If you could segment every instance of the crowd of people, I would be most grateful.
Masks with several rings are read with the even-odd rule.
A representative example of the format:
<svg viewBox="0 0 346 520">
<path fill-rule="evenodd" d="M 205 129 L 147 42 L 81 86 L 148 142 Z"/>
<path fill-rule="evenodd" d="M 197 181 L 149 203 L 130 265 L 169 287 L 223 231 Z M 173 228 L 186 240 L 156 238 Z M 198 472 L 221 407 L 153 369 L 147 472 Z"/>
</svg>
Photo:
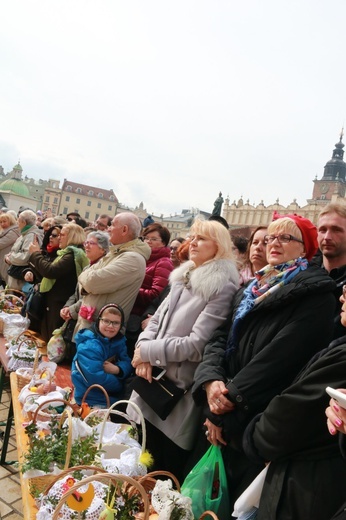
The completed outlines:
<svg viewBox="0 0 346 520">
<path fill-rule="evenodd" d="M 96 383 L 104 387 L 112 403 L 126 396 L 138 405 L 145 419 L 147 431 L 147 446 L 154 459 L 154 469 L 170 471 L 181 481 L 211 444 L 220 446 L 227 474 L 231 511 L 236 500 L 262 470 L 267 467 L 261 498 L 256 507 L 257 520 L 326 520 L 346 518 L 344 483 L 346 479 L 345 443 L 346 427 L 346 409 L 324 391 L 327 385 L 346 393 L 346 266 L 346 205 L 330 203 L 322 209 L 316 226 L 308 219 L 295 214 L 281 215 L 275 213 L 270 222 L 253 230 L 249 238 L 235 234 L 218 214 L 193 223 L 186 238 L 171 238 L 169 230 L 151 218 L 143 224 L 133 213 L 121 213 L 113 217 L 103 214 L 90 226 L 77 213 L 46 219 L 26 208 L 18 214 L 8 210 L 0 214 L 0 273 L 2 286 L 21 291 L 27 299 L 26 311 L 33 327 L 48 342 L 54 330 L 65 324 L 73 349 L 71 372 L 75 399 L 79 404 L 88 387 Z M 179 398 L 163 418 L 147 397 L 158 381 L 167 382 L 179 391 Z M 104 395 L 96 389 L 89 393 L 90 405 L 105 407 Z M 41 302 L 40 320 L 33 312 L 35 299 Z M 127 413 L 139 424 L 137 413 L 129 407 Z"/>
</svg>

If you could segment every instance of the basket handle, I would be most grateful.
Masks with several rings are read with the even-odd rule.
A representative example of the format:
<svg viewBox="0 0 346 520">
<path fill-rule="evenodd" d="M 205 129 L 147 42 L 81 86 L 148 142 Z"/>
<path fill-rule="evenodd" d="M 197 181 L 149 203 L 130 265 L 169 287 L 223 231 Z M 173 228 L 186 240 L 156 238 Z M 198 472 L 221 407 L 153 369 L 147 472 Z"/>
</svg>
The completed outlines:
<svg viewBox="0 0 346 520">
<path fill-rule="evenodd" d="M 18 351 L 20 351 L 21 346 L 25 344 L 26 342 L 25 338 L 24 340 L 23 338 L 19 343 L 17 350 Z M 33 339 L 34 346 L 35 344 L 35 349 L 38 350 L 38 346 L 35 339 L 34 341 Z M 31 337 L 30 340 L 31 342 Z"/>
<path fill-rule="evenodd" d="M 37 407 L 34 413 L 32 421 L 34 423 L 36 423 L 38 412 L 46 406 L 47 404 L 55 402 L 60 402 L 68 406 L 75 412 L 74 404 L 73 406 L 72 403 L 61 398 L 62 399 L 57 398 L 53 398 L 43 402 Z M 26 396 L 29 397 L 31 396 Z"/>
<path fill-rule="evenodd" d="M 68 469 L 70 461 L 72 450 L 72 417 L 71 412 L 67 409 L 65 409 L 62 413 L 61 418 L 60 416 L 59 426 L 60 430 L 64 423 L 65 417 L 66 416 L 67 416 L 68 422 L 68 435 L 66 452 L 66 456 L 65 461 L 64 470 Z"/>
<path fill-rule="evenodd" d="M 17 344 L 19 342 L 20 344 L 24 342 L 25 342 L 25 338 L 29 339 L 34 343 L 36 348 L 39 348 L 39 346 L 38 342 L 31 332 L 29 330 L 25 330 L 17 336 L 16 340 Z M 23 337 L 23 338 L 20 337 L 24 336 Z"/>
<path fill-rule="evenodd" d="M 126 400 L 117 401 L 111 406 L 108 409 L 103 420 L 99 440 L 99 444 L 98 448 L 101 449 L 102 447 L 102 442 L 105 426 L 110 414 L 112 413 L 119 413 L 119 411 L 114 409 L 120 404 L 126 404 L 132 406 L 137 413 L 140 417 L 141 424 L 142 430 L 142 454 L 146 448 L 146 428 L 144 418 L 142 413 L 140 409 L 137 404 L 132 401 Z M 127 414 L 120 413 L 123 417 L 129 420 Z"/>
<path fill-rule="evenodd" d="M 199 520 L 202 520 L 207 517 L 210 517 L 215 520 L 219 520 L 219 518 L 213 511 L 209 511 L 209 510 L 202 513 L 202 514 L 199 518 Z"/>
<path fill-rule="evenodd" d="M 33 373 L 34 375 L 38 367 L 39 358 L 40 356 L 40 352 L 38 348 L 36 348 L 34 361 L 33 368 Z M 50 384 L 52 381 L 52 376 L 50 373 Z"/>
<path fill-rule="evenodd" d="M 101 481 L 107 480 L 113 483 L 113 485 L 118 486 L 120 482 L 125 482 L 129 484 L 138 490 L 141 496 L 143 502 L 144 508 L 144 516 L 143 520 L 149 520 L 149 499 L 147 494 L 145 490 L 141 484 L 131 477 L 125 475 L 119 474 L 101 473 L 101 474 L 89 476 L 72 486 L 63 496 L 60 500 L 55 509 L 53 515 L 52 520 L 57 520 L 59 517 L 59 513 L 67 498 L 82 486 L 93 482 L 94 481 Z"/>
<path fill-rule="evenodd" d="M 89 386 L 85 392 L 82 399 L 81 404 L 82 404 L 85 402 L 86 398 L 89 393 L 91 389 L 97 388 L 101 390 L 104 394 L 106 401 L 106 407 L 109 408 L 110 406 L 110 401 L 109 396 L 106 390 L 101 385 L 97 384 L 92 384 L 94 385 Z"/>
<path fill-rule="evenodd" d="M 107 473 L 107 471 L 102 468 L 94 466 L 83 465 L 79 465 L 77 466 L 71 467 L 63 470 L 62 472 L 58 474 L 54 480 L 46 487 L 43 493 L 45 495 L 46 495 L 56 482 L 63 478 L 67 475 L 76 471 L 80 471 L 85 470 L 94 471 L 94 473 Z"/>
<path fill-rule="evenodd" d="M 0 299 L 2 296 L 11 295 L 19 297 L 16 295 L 18 294 L 20 298 L 25 298 L 25 294 L 21 291 L 17 289 L 12 288 L 8 288 L 6 289 L 2 289 L 0 292 Z M 18 293 L 17 294 L 13 294 L 16 293 Z"/>
<path fill-rule="evenodd" d="M 138 478 L 138 480 L 140 483 L 144 482 L 146 478 L 150 478 L 160 476 L 166 476 L 170 478 L 173 482 L 175 486 L 177 491 L 180 492 L 181 487 L 179 482 L 176 476 L 170 472 L 163 470 L 156 470 L 158 471 L 153 471 L 146 474 Z"/>
</svg>

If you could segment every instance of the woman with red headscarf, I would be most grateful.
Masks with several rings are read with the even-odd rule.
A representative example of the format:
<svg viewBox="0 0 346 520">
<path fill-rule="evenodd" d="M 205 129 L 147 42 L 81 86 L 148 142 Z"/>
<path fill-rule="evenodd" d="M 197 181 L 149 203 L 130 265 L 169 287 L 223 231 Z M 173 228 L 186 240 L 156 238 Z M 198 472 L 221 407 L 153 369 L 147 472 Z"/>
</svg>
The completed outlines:
<svg viewBox="0 0 346 520">
<path fill-rule="evenodd" d="M 273 397 L 280 393 L 290 384 L 301 369 L 316 352 L 327 346 L 332 336 L 335 299 L 333 295 L 335 284 L 321 268 L 308 265 L 317 250 L 317 229 L 308 219 L 295 215 L 280 216 L 276 213 L 265 238 L 268 265 L 256 272 L 255 277 L 245 290 L 241 289 L 235 298 L 231 331 L 218 331 L 205 348 L 203 360 L 196 370 L 193 394 L 196 402 L 205 404 L 206 420 L 206 437 L 210 443 L 221 445 L 228 474 L 231 505 L 262 468 L 249 462 L 242 450 L 242 437 L 245 427 L 254 416 L 263 411 Z"/>
</svg>

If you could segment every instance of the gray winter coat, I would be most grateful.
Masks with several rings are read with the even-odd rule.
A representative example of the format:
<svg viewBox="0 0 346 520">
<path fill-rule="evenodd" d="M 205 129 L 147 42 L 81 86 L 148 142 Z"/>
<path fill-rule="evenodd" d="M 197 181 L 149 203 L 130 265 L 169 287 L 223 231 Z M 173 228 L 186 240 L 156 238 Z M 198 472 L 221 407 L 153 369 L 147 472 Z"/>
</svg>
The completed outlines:
<svg viewBox="0 0 346 520">
<path fill-rule="evenodd" d="M 172 286 L 169 294 L 151 319 L 148 326 L 139 337 L 136 347 L 140 347 L 141 359 L 154 365 L 164 367 L 167 371 L 167 377 L 181 388 L 190 389 L 193 381 L 195 371 L 203 356 L 204 348 L 216 328 L 222 325 L 229 314 L 233 297 L 239 285 L 239 275 L 233 261 L 219 259 L 207 263 L 191 271 L 190 279 L 187 283 L 184 275 L 195 265 L 190 261 L 183 264 L 171 273 L 170 280 Z M 196 434 L 200 413 L 191 396 L 191 391 L 188 391 L 165 421 L 161 420 L 135 391 L 130 397 L 141 409 L 145 418 L 180 447 L 186 450 L 192 449 Z"/>
</svg>

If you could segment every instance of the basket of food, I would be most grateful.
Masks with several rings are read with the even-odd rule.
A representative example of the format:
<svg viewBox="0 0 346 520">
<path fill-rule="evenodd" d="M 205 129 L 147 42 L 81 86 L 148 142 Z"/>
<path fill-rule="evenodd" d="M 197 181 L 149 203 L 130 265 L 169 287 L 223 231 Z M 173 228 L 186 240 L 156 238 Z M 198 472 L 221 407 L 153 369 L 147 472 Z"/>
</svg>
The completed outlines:
<svg viewBox="0 0 346 520">
<path fill-rule="evenodd" d="M 0 292 L 0 332 L 2 335 L 4 331 L 4 320 L 1 313 L 5 313 L 6 315 L 11 314 L 20 314 L 24 305 L 25 296 L 22 292 L 11 289 L 5 289 Z"/>
<path fill-rule="evenodd" d="M 25 294 L 20 291 L 13 289 L 3 289 L 0 293 L 0 310 L 9 314 L 16 314 L 20 313 L 24 305 Z"/>
<path fill-rule="evenodd" d="M 53 397 L 53 398 L 42 400 L 40 398 L 36 401 L 37 407 L 32 411 L 27 412 L 28 418 L 34 422 L 40 421 L 41 422 L 48 422 L 55 418 L 60 419 L 67 408 L 71 409 L 74 414 L 76 411 L 76 405 L 67 400 L 60 397 Z M 47 393 L 45 397 L 50 397 Z M 29 395 L 27 399 L 31 397 Z"/>
<path fill-rule="evenodd" d="M 21 469 L 25 477 L 29 479 L 29 486 L 31 494 L 36 495 L 45 489 L 56 478 L 56 474 L 68 468 L 70 464 L 72 445 L 72 416 L 69 410 L 65 409 L 55 424 L 48 430 L 39 430 L 35 420 L 25 428 L 29 438 L 29 447 L 26 453 L 25 451 L 23 463 Z M 66 426 L 65 419 L 68 419 Z"/>
<path fill-rule="evenodd" d="M 13 344 L 8 353 L 10 357 L 8 364 L 8 369 L 11 371 L 15 371 L 20 368 L 37 368 L 38 363 L 40 356 L 40 354 L 36 340 L 28 334 L 22 333 L 18 337 L 14 345 Z"/>
<path fill-rule="evenodd" d="M 132 468 L 131 476 L 136 475 L 142 475 L 147 473 L 147 467 L 152 463 L 152 458 L 146 451 L 146 429 L 143 414 L 137 405 L 131 401 L 121 400 L 115 403 L 106 410 L 97 410 L 104 415 L 102 422 L 96 428 L 98 435 L 98 447 L 101 454 L 97 460 L 106 470 L 118 473 L 124 473 L 124 466 Z M 140 420 L 142 433 L 141 445 L 138 441 L 139 437 L 136 423 L 128 416 L 129 415 L 116 408 L 124 404 L 130 406 L 135 409 Z M 113 422 L 109 420 L 111 415 L 117 415 L 130 424 L 120 423 Z M 89 423 L 92 412 L 85 420 Z"/>
<path fill-rule="evenodd" d="M 148 496 L 149 502 L 149 519 L 156 519 L 160 518 L 186 520 L 193 520 L 194 517 L 191 506 L 191 499 L 182 495 L 180 491 L 180 486 L 176 477 L 168 471 L 156 471 L 135 479 L 145 490 Z M 137 493 L 136 488 L 126 483 L 123 487 L 124 492 L 127 496 L 131 497 Z M 145 510 L 140 506 L 139 510 L 135 517 L 137 519 L 145 519 Z"/>
<path fill-rule="evenodd" d="M 60 417 L 53 417 L 50 422 L 33 421 L 28 424 L 25 429 L 29 442 L 21 464 L 21 470 L 24 478 L 29 479 L 30 492 L 35 497 L 50 485 L 58 475 L 72 467 L 83 465 L 94 465 L 95 457 L 98 452 L 95 434 L 79 417 L 73 416 L 70 410 L 66 408 Z"/>
<path fill-rule="evenodd" d="M 16 370 L 17 380 L 17 387 L 19 391 L 31 381 L 34 373 L 35 367 L 35 363 L 38 363 L 38 355 L 39 355 L 38 351 L 36 352 L 37 360 L 35 356 L 34 366 L 33 368 L 27 367 L 19 368 Z"/>
<path fill-rule="evenodd" d="M 38 514 L 37 519 L 51 520 L 81 518 L 87 518 L 90 520 L 98 520 L 101 518 L 118 518 L 124 520 L 134 519 L 139 508 L 139 504 L 143 505 L 145 519 L 149 520 L 149 500 L 147 494 L 142 486 L 132 478 L 121 474 L 99 473 L 87 477 L 75 483 L 71 480 L 66 483 L 66 481 L 52 487 L 49 493 L 42 499 Z M 123 484 L 129 484 L 137 489 L 137 495 L 130 498 L 123 493 Z"/>
</svg>

